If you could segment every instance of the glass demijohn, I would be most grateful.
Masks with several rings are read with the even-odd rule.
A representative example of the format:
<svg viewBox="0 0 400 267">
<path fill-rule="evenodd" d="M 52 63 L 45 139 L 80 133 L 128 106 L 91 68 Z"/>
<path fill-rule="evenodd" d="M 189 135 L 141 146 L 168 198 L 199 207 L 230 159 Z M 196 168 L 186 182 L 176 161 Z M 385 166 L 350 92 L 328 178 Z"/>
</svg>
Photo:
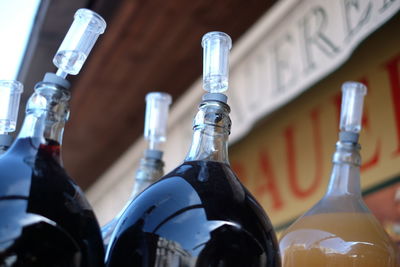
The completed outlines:
<svg viewBox="0 0 400 267">
<path fill-rule="evenodd" d="M 230 108 L 226 103 L 227 97 L 221 93 L 228 88 L 228 54 L 231 44 L 230 37 L 222 32 L 210 32 L 203 37 L 203 45 L 205 52 L 204 87 L 209 93 L 204 95 L 197 114 L 194 120 L 192 144 L 183 163 L 145 190 L 132 201 L 120 219 L 106 252 L 106 265 L 110 267 L 123 266 L 151 267 L 156 266 L 181 267 L 205 266 L 212 267 L 227 266 L 234 267 L 253 266 L 251 267 L 280 266 L 279 247 L 271 224 L 263 209 L 241 183 L 230 167 L 228 157 L 228 139 L 231 123 L 229 116 Z"/>
<path fill-rule="evenodd" d="M 166 141 L 167 137 L 167 126 L 169 110 L 169 107 L 172 101 L 172 98 L 169 94 L 160 92 L 151 92 L 146 95 L 146 107 L 145 118 L 144 137 L 148 144 L 148 148 L 145 152 L 143 157 L 135 174 L 135 181 L 131 195 L 124 208 L 110 222 L 103 226 L 101 230 L 104 244 L 106 249 L 108 245 L 113 232 L 119 220 L 131 201 L 145 189 L 156 181 L 164 174 L 162 156 L 163 153 L 160 149 L 160 144 Z"/>
<path fill-rule="evenodd" d="M 104 250 L 99 225 L 91 208 L 82 191 L 74 181 L 68 175 L 63 167 L 61 156 L 61 148 L 64 126 L 69 117 L 70 83 L 64 79 L 69 72 L 64 72 L 64 66 L 60 66 L 58 74 L 47 73 L 42 81 L 36 84 L 34 92 L 27 102 L 25 119 L 18 136 L 14 143 L 0 159 L 0 266 L 66 266 L 93 267 L 104 266 Z M 67 39 L 74 39 L 75 35 L 68 34 Z M 95 13 L 86 9 L 86 13 Z M 73 27 L 77 24 L 74 20 Z"/>
<path fill-rule="evenodd" d="M 280 246 L 282 257 L 283 267 L 299 267 L 306 266 L 311 267 L 330 266 L 353 267 L 399 267 L 397 260 L 397 249 L 375 217 L 371 213 L 362 199 L 360 181 L 360 172 L 361 158 L 359 153 L 360 147 L 358 140 L 362 118 L 363 99 L 367 89 L 363 84 L 355 82 L 346 82 L 342 88 L 342 102 L 339 140 L 336 145 L 336 150 L 333 156 L 333 166 L 330 180 L 326 194 L 319 202 L 296 221 L 283 233 L 280 239 Z"/>
</svg>

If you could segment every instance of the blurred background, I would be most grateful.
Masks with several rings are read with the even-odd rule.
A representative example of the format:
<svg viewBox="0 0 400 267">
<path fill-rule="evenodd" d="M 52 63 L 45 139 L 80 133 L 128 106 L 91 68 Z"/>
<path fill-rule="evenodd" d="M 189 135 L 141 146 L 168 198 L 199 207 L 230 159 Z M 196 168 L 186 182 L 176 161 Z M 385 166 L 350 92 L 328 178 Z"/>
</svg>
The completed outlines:
<svg viewBox="0 0 400 267">
<path fill-rule="evenodd" d="M 17 79 L 24 83 L 25 89 L 21 102 L 20 117 L 22 121 L 25 104 L 36 82 L 40 81 L 46 72 L 55 70 L 52 59 L 73 20 L 73 15 L 78 8 L 89 8 L 99 13 L 108 23 L 106 31 L 100 38 L 79 76 L 68 78 L 72 83 L 71 117 L 66 127 L 63 146 L 63 161 L 68 172 L 87 193 L 101 223 L 105 223 L 117 213 L 129 197 L 135 169 L 145 147 L 142 137 L 145 106 L 144 96 L 151 91 L 163 91 L 172 95 L 174 101 L 170 116 L 168 140 L 164 147 L 167 172 L 183 160 L 191 139 L 191 122 L 201 98 L 202 50 L 200 43 L 202 35 L 210 31 L 224 31 L 232 37 L 229 103 L 232 109 L 233 126 L 230 142 L 230 161 L 242 182 L 249 188 L 267 211 L 277 230 L 282 230 L 298 216 L 312 206 L 324 193 L 330 175 L 331 157 L 337 139 L 341 84 L 349 79 L 365 82 L 369 89 L 365 104 L 364 127 L 361 137 L 363 162 L 362 181 L 366 201 L 395 240 L 400 241 L 400 0 L 380 1 L 223 0 L 218 1 L 204 0 L 112 0 L 14 0 L 0 0 L 2 45 L 0 57 L 0 79 Z"/>
</svg>

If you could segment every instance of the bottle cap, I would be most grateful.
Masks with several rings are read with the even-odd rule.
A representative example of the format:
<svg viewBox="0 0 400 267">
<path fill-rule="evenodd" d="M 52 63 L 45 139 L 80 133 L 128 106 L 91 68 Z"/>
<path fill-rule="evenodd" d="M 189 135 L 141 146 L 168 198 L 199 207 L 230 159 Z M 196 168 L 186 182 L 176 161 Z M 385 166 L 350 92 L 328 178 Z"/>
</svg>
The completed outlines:
<svg viewBox="0 0 400 267">
<path fill-rule="evenodd" d="M 151 149 L 146 149 L 145 152 L 145 157 L 148 158 L 156 159 L 161 160 L 163 155 L 163 152 L 159 150 Z"/>
<path fill-rule="evenodd" d="M 5 134 L 0 134 L 0 147 L 10 147 L 13 141 L 13 137 L 11 135 Z"/>
<path fill-rule="evenodd" d="M 341 111 L 340 126 L 340 130 L 346 132 L 351 132 L 357 134 L 360 132 L 361 128 L 363 108 L 364 97 L 367 92 L 366 86 L 361 83 L 357 82 L 347 82 L 342 85 L 342 100 Z"/>
<path fill-rule="evenodd" d="M 158 150 L 159 144 L 166 141 L 167 131 L 167 124 L 169 109 L 169 107 L 172 101 L 172 98 L 169 94 L 160 92 L 151 92 L 146 95 L 146 109 L 145 122 L 144 135 L 145 139 L 149 142 L 149 149 Z"/>
<path fill-rule="evenodd" d="M 225 33 L 216 31 L 214 32 L 210 32 L 204 35 L 202 39 L 203 55 L 203 87 L 207 92 L 212 93 L 221 93 L 225 92 L 228 88 L 229 64 L 228 60 L 229 52 L 232 46 L 232 42 L 230 36 Z"/>
<path fill-rule="evenodd" d="M 106 23 L 100 15 L 88 9 L 81 8 L 75 13 L 74 20 L 67 34 L 53 59 L 53 63 L 60 69 L 56 72 L 60 77 L 65 78 L 68 73 L 74 75 L 78 74 L 100 34 L 104 33 L 106 27 Z"/>
<path fill-rule="evenodd" d="M 20 100 L 21 94 L 23 91 L 23 86 L 20 82 L 13 80 L 0 80 L 0 133 L 6 133 L 15 131 L 18 114 Z"/>
<path fill-rule="evenodd" d="M 43 82 L 50 83 L 52 83 L 60 86 L 66 89 L 69 89 L 71 86 L 70 82 L 67 80 L 63 78 L 56 75 L 55 73 L 47 72 L 44 77 Z"/>
</svg>

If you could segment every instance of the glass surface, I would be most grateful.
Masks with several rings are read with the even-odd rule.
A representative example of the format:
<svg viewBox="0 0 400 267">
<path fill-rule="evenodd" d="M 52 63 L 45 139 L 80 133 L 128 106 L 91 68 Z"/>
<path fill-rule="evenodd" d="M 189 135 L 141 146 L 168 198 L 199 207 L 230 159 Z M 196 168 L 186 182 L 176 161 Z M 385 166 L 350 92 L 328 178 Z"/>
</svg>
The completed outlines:
<svg viewBox="0 0 400 267">
<path fill-rule="evenodd" d="M 136 172 L 135 177 L 135 181 L 131 195 L 129 199 L 121 211 L 108 223 L 104 225 L 101 229 L 101 231 L 105 248 L 107 248 L 111 238 L 113 232 L 116 227 L 118 222 L 132 200 L 149 186 L 158 180 L 163 174 L 163 168 L 164 164 L 161 160 L 150 158 L 142 158 L 140 165 Z"/>
<path fill-rule="evenodd" d="M 166 141 L 167 133 L 167 128 L 169 109 L 172 99 L 170 95 L 166 93 L 156 92 L 152 92 L 146 95 L 146 111 L 145 120 L 144 135 L 145 139 L 149 142 L 149 149 L 155 150 L 159 149 L 159 144 Z"/>
<path fill-rule="evenodd" d="M 229 69 L 229 52 L 232 46 L 232 42 L 230 36 L 222 32 L 209 32 L 203 36 L 202 40 L 203 52 L 203 88 L 207 91 L 211 93 L 220 93 L 224 92 L 228 89 Z"/>
<path fill-rule="evenodd" d="M 283 256 L 283 267 L 301 266 L 314 267 L 329 266 L 352 267 L 360 266 L 365 267 L 394 267 L 399 266 L 396 262 L 396 252 L 391 240 L 380 225 L 376 218 L 371 213 L 351 212 L 353 213 L 334 212 L 332 213 L 321 213 L 303 217 L 296 222 L 288 231 L 283 234 L 280 241 L 280 248 Z"/>
<path fill-rule="evenodd" d="M 15 131 L 18 113 L 21 94 L 23 91 L 23 86 L 20 82 L 12 80 L 0 80 L 0 134 L 7 133 Z"/>
<path fill-rule="evenodd" d="M 0 202 L 15 200 L 16 209 L 2 214 L 0 226 L 0 266 L 24 266 L 25 257 L 38 257 L 42 263 L 47 261 L 40 257 L 52 251 L 60 251 L 60 257 L 66 257 L 65 261 L 61 258 L 51 264 L 41 265 L 36 264 L 31 266 L 67 266 L 76 253 L 82 255 L 77 258 L 79 264 L 71 266 L 103 266 L 103 247 L 99 227 L 94 214 L 83 193 L 80 189 L 59 164 L 60 145 L 54 141 L 48 141 L 43 144 L 37 138 L 19 138 L 0 160 Z M 20 241 L 28 239 L 30 235 L 35 235 L 31 230 L 41 226 L 24 218 L 30 218 L 34 215 L 39 215 L 55 223 L 44 227 L 49 228 L 49 232 L 43 227 L 43 237 L 27 242 Z M 51 247 L 50 251 L 43 251 L 47 247 Z M 56 242 L 57 238 L 62 239 L 61 243 Z M 33 250 L 39 254 L 30 255 Z M 11 260 L 19 263 L 8 264 Z M 55 232 L 55 236 L 49 236 L 51 232 Z M 63 233 L 60 229 L 64 230 L 70 237 Z M 65 246 L 66 255 L 62 255 Z M 9 232 L 14 232 L 10 239 Z M 79 247 L 78 252 L 74 246 Z M 52 243 L 45 243 L 46 240 Z M 63 264 L 57 265 L 60 261 Z M 21 202 L 20 206 L 17 202 Z"/>
<path fill-rule="evenodd" d="M 78 74 L 84 63 L 100 34 L 104 33 L 106 27 L 106 23 L 102 17 L 96 13 L 88 9 L 79 9 L 75 14 L 73 23 L 72 24 L 57 52 L 52 62 L 60 69 L 58 72 L 63 72 L 65 77 L 66 73 L 75 75 Z"/>
<path fill-rule="evenodd" d="M 201 266 L 215 267 L 224 266 L 237 267 L 250 266 L 280 266 L 279 250 L 273 229 L 262 208 L 242 185 L 227 164 L 209 161 L 191 161 L 183 164 L 141 193 L 129 206 L 123 215 L 114 234 L 106 255 L 106 266 L 166 266 L 170 267 Z"/>
<path fill-rule="evenodd" d="M 340 130 L 344 131 L 349 132 L 359 133 L 361 129 L 362 117 L 364 97 L 366 95 L 367 91 L 366 87 L 362 84 L 357 82 L 345 82 L 342 87 L 342 92 L 343 96 L 342 99 L 341 111 L 340 126 Z"/>
<path fill-rule="evenodd" d="M 352 132 L 356 138 L 344 139 L 336 143 L 336 150 L 333 156 L 333 166 L 327 191 L 324 197 L 285 231 L 282 235 L 279 243 L 282 255 L 283 267 L 310 266 L 308 267 L 330 266 L 353 267 L 399 267 L 397 248 L 377 220 L 371 213 L 363 201 L 361 193 L 360 178 L 360 171 L 361 159 L 359 151 L 358 134 L 361 128 L 362 109 L 364 96 L 366 92 L 365 86 L 359 83 L 350 82 L 343 84 L 343 92 L 340 127 L 345 133 Z"/>
<path fill-rule="evenodd" d="M 159 144 L 166 141 L 167 133 L 167 126 L 169 107 L 172 101 L 172 98 L 169 94 L 161 92 L 151 92 L 146 95 L 146 108 L 145 119 L 144 136 L 148 143 L 149 148 L 145 152 L 145 156 L 141 159 L 140 164 L 135 174 L 135 181 L 131 196 L 121 211 L 108 223 L 101 228 L 101 231 L 105 248 L 107 248 L 113 232 L 116 227 L 119 220 L 131 201 L 141 192 L 160 178 L 163 174 L 163 170 L 164 162 L 161 160 L 162 156 L 162 151 L 159 150 Z"/>
<path fill-rule="evenodd" d="M 0 266 L 80 266 L 79 260 L 82 256 L 78 246 L 68 233 L 54 222 L 41 216 L 26 211 L 29 201 L 23 198 L 15 198 L 10 199 L 0 199 L 0 213 L 4 219 L 0 220 L 0 225 L 2 240 L 0 243 Z"/>
<path fill-rule="evenodd" d="M 82 52 L 78 51 L 64 50 L 58 50 L 53 60 L 55 65 L 66 73 L 74 75 L 77 75 L 81 69 L 87 57 L 87 55 Z"/>
</svg>

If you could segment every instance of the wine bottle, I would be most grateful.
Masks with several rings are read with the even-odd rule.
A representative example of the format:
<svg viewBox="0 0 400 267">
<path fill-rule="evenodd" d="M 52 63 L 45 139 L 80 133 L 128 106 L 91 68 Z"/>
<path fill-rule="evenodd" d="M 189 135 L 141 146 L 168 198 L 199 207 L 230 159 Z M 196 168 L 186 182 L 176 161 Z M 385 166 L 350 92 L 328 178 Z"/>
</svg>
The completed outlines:
<svg viewBox="0 0 400 267">
<path fill-rule="evenodd" d="M 375 217 L 371 213 L 362 199 L 360 181 L 360 172 L 361 158 L 359 153 L 360 147 L 358 141 L 362 118 L 363 100 L 367 88 L 362 84 L 355 82 L 345 82 L 342 88 L 343 95 L 342 100 L 339 140 L 336 145 L 336 150 L 333 156 L 333 168 L 327 191 L 323 198 L 313 207 L 290 226 L 282 235 L 279 243 L 284 267 L 306 266 L 311 267 L 329 266 L 354 267 L 392 267 L 399 266 L 397 259 L 397 249 Z"/>
<path fill-rule="evenodd" d="M 69 74 L 77 74 L 99 35 L 104 32 L 105 22 L 99 15 L 87 9 L 80 9 L 76 12 L 74 21 L 56 56 L 54 62 L 59 69 L 56 74 L 47 72 L 42 82 L 36 84 L 34 93 L 29 99 L 27 103 L 25 120 L 17 138 L 11 147 L 0 159 L 0 266 L 91 266 L 96 267 L 104 265 L 104 252 L 99 225 L 91 208 L 82 191 L 68 175 L 63 167 L 60 152 L 64 126 L 69 116 L 70 83 L 64 78 Z"/>
<path fill-rule="evenodd" d="M 23 91 L 23 86 L 20 82 L 13 80 L 0 80 L 0 155 L 4 154 L 7 149 L 9 148 L 12 143 L 13 139 L 9 133 L 15 132 L 20 100 L 21 95 Z"/>
<path fill-rule="evenodd" d="M 143 159 L 141 158 L 139 166 L 135 174 L 135 181 L 131 195 L 125 206 L 110 222 L 105 225 L 101 228 L 105 248 L 107 248 L 109 242 L 112 234 L 121 216 L 128 206 L 131 201 L 146 188 L 158 180 L 164 173 L 163 169 L 164 165 L 162 158 L 163 153 L 160 149 L 160 144 L 166 141 L 167 125 L 169 106 L 171 103 L 172 99 L 170 95 L 166 93 L 156 92 L 151 92 L 146 95 L 146 110 L 145 119 L 144 138 L 148 143 L 148 147 L 145 151 Z"/>
<path fill-rule="evenodd" d="M 242 266 L 280 266 L 279 248 L 273 228 L 263 209 L 241 183 L 230 167 L 228 159 L 228 136 L 230 132 L 231 121 L 229 117 L 230 108 L 227 104 L 227 96 L 222 93 L 228 89 L 228 54 L 231 47 L 231 39 L 227 34 L 220 32 L 210 32 L 203 37 L 202 42 L 204 49 L 203 88 L 210 93 L 204 95 L 197 114 L 194 120 L 192 144 L 186 157 L 182 164 L 145 190 L 131 202 L 122 216 L 114 232 L 106 252 L 106 265 L 110 267 L 119 266 L 136 266 L 140 267 L 159 266 L 179 267 L 188 266 Z"/>
</svg>

